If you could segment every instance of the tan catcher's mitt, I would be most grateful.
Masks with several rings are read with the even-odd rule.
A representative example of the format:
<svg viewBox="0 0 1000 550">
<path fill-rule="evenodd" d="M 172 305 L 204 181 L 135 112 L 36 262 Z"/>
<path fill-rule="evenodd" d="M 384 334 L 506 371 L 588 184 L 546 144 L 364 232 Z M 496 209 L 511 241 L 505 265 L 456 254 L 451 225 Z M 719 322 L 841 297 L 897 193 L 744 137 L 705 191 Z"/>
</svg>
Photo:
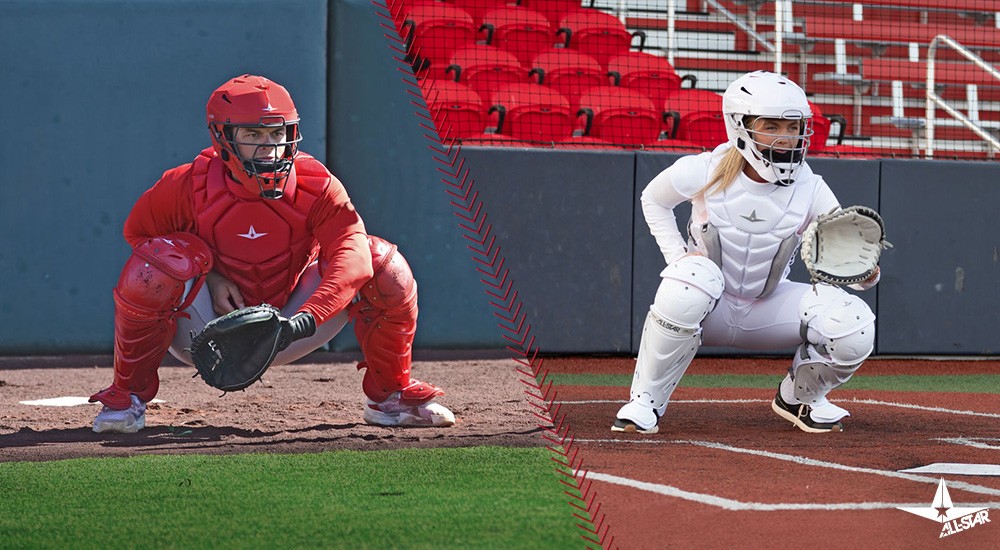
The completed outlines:
<svg viewBox="0 0 1000 550">
<path fill-rule="evenodd" d="M 278 309 L 266 304 L 239 309 L 209 322 L 201 332 L 193 338 L 190 351 L 199 375 L 211 386 L 227 392 L 244 389 L 258 380 L 272 363 L 278 353 L 288 347 L 293 341 L 314 335 L 316 327 L 315 320 L 310 313 L 301 312 L 288 319 L 281 317 Z"/>
<path fill-rule="evenodd" d="M 885 238 L 884 222 L 876 210 L 863 206 L 850 206 L 819 217 L 808 226 L 803 235 L 801 247 L 801 256 L 810 274 L 812 283 L 824 282 L 836 285 L 846 285 L 859 283 L 868 279 L 875 273 L 882 251 L 892 246 Z"/>
</svg>

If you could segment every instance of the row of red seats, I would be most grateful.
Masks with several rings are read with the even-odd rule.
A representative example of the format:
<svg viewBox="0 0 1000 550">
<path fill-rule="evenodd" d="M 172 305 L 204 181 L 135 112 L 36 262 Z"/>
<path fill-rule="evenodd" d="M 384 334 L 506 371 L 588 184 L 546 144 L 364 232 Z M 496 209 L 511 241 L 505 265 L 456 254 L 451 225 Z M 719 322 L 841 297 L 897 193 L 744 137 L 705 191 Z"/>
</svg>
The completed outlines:
<svg viewBox="0 0 1000 550">
<path fill-rule="evenodd" d="M 573 107 L 567 97 L 550 87 L 533 83 L 504 83 L 484 102 L 479 94 L 461 82 L 439 81 L 424 81 L 425 93 L 432 114 L 443 139 L 478 139 L 488 137 L 507 137 L 511 139 L 538 142 L 563 142 L 577 137 L 591 138 L 602 143 L 629 145 L 650 145 L 667 138 L 678 144 L 695 147 L 713 147 L 726 140 L 721 117 L 721 95 L 701 90 L 683 91 L 669 101 L 665 110 L 656 106 L 642 94 L 625 88 L 608 86 L 594 87 L 582 93 L 578 99 L 579 107 Z"/>
<path fill-rule="evenodd" d="M 538 54 L 528 65 L 521 64 L 509 53 L 491 46 L 474 45 L 455 51 L 450 58 L 448 68 L 443 72 L 422 71 L 419 75 L 428 80 L 446 79 L 466 84 L 485 98 L 489 98 L 501 85 L 509 83 L 532 82 L 552 87 L 567 97 L 572 108 L 577 108 L 579 96 L 587 89 L 597 86 L 618 86 L 641 93 L 658 105 L 681 90 L 683 82 L 688 81 L 693 89 L 697 81 L 693 76 L 680 77 L 664 58 L 645 52 L 627 52 L 614 57 L 607 63 L 608 71 L 602 70 L 601 65 L 591 56 L 567 49 L 555 49 Z"/>
<path fill-rule="evenodd" d="M 453 3 L 427 0 L 415 0 L 402 5 L 395 15 L 398 29 L 406 44 L 407 52 L 415 67 L 436 72 L 446 69 L 454 51 L 477 43 L 491 45 L 509 53 L 522 64 L 528 63 L 539 53 L 556 48 L 566 48 L 592 56 L 604 69 L 612 57 L 629 51 L 635 36 L 640 37 L 639 50 L 644 44 L 646 34 L 639 32 L 632 35 L 617 18 L 603 11 L 581 7 L 576 3 L 554 2 L 563 10 L 551 10 L 552 6 L 539 2 L 532 4 L 536 7 L 548 7 L 549 11 L 542 12 L 523 5 L 511 5 L 490 0 L 466 4 L 466 8 L 479 7 L 478 11 L 470 12 L 459 6 L 462 2 Z"/>
<path fill-rule="evenodd" d="M 507 83 L 502 85 L 484 102 L 479 94 L 461 83 L 439 80 L 423 81 L 430 112 L 443 139 L 493 141 L 505 139 L 537 143 L 600 143 L 630 146 L 668 145 L 696 148 L 712 148 L 727 140 L 722 114 L 721 95 L 705 90 L 682 90 L 658 106 L 640 93 L 625 88 L 601 86 L 584 91 L 578 99 L 579 107 L 574 107 L 566 97 L 551 87 L 533 83 Z M 814 151 L 824 151 L 832 124 L 814 104 Z"/>
</svg>

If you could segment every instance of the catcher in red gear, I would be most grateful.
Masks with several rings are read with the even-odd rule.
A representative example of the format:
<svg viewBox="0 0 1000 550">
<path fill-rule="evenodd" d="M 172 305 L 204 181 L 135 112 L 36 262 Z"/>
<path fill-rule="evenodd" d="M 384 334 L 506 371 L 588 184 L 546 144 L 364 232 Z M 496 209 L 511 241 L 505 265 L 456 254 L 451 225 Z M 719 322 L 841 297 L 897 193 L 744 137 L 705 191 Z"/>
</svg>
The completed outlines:
<svg viewBox="0 0 1000 550">
<path fill-rule="evenodd" d="M 213 92 L 207 104 L 207 121 L 212 144 L 189 163 L 172 169 L 138 199 L 124 225 L 124 236 L 133 249 L 115 288 L 114 383 L 90 398 L 104 405 L 94 422 L 95 432 L 135 432 L 145 426 L 145 405 L 158 393 L 158 369 L 167 352 L 190 365 L 191 335 L 199 333 L 209 321 L 243 307 L 266 303 L 277 307 L 283 316 L 307 320 L 315 324 L 315 333 L 292 343 L 275 357 L 274 364 L 288 364 L 325 344 L 351 320 L 364 356 L 362 388 L 367 400 L 363 417 L 367 423 L 388 426 L 447 426 L 454 423 L 454 414 L 433 399 L 444 394 L 438 387 L 410 378 L 411 354 L 417 316 L 417 287 L 409 266 L 394 244 L 368 234 L 343 185 L 316 159 L 300 151 L 299 116 L 289 93 L 280 85 L 261 76 L 245 75 L 231 79 Z"/>
</svg>

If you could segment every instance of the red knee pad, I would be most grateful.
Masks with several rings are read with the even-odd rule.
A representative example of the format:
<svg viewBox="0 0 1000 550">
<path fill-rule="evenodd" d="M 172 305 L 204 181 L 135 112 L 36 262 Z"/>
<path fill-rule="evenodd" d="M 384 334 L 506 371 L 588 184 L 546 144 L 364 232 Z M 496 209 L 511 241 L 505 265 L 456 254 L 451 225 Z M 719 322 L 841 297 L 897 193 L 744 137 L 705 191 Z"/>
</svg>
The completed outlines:
<svg viewBox="0 0 1000 550">
<path fill-rule="evenodd" d="M 167 351 L 176 331 L 176 316 L 192 302 L 212 265 L 212 252 L 204 241 L 191 233 L 176 233 L 167 236 L 148 239 L 135 247 L 132 255 L 126 262 L 114 292 L 115 316 L 114 382 L 112 386 L 92 396 L 90 401 L 99 401 L 110 408 L 123 409 L 130 407 L 129 393 L 134 393 L 146 403 L 157 394 L 159 382 L 157 370 Z M 186 281 L 196 279 L 187 299 L 182 301 Z"/>
<path fill-rule="evenodd" d="M 156 237 L 146 240 L 134 247 L 132 255 L 126 262 L 115 290 L 116 300 L 135 307 L 137 313 L 144 316 L 150 312 L 165 312 L 182 309 L 181 299 L 187 280 L 207 274 L 212 268 L 212 253 L 207 244 L 195 235 L 187 233 L 177 233 L 162 237 Z M 196 292 L 192 292 L 191 300 Z"/>
</svg>

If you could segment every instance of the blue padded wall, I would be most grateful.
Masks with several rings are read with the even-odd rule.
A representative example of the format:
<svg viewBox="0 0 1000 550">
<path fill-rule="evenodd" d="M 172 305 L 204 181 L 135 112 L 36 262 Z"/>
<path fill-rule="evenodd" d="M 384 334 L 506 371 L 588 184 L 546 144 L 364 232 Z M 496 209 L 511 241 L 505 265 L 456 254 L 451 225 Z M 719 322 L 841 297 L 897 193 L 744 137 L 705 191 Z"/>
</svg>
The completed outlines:
<svg viewBox="0 0 1000 550">
<path fill-rule="evenodd" d="M 1000 219 L 996 212 L 1000 167 L 997 163 L 973 163 L 954 161 L 913 161 L 887 160 L 882 162 L 882 210 L 889 239 L 895 246 L 883 256 L 883 280 L 880 284 L 878 350 L 884 354 L 931 354 L 936 355 L 997 354 L 1000 350 L 997 326 L 1000 316 Z"/>
<path fill-rule="evenodd" d="M 467 149 L 463 152 L 472 171 L 499 245 L 523 304 L 527 322 L 531 323 L 537 344 L 543 352 L 627 352 L 629 348 L 627 328 L 631 310 L 631 251 L 632 229 L 631 193 L 635 154 L 629 152 Z"/>
<path fill-rule="evenodd" d="M 304 149 L 325 159 L 326 135 L 326 0 L 302 0 L 278 3 L 262 0 L 175 1 L 121 0 L 46 1 L 10 0 L 0 3 L 0 93 L 4 100 L 5 123 L 17 132 L 3 132 L 4 150 L 21 152 L 3 170 L 3 195 L 0 199 L 0 229 L 7 236 L 0 245 L 0 272 L 6 284 L 0 300 L 4 336 L 0 352 L 110 351 L 112 336 L 113 303 L 111 291 L 129 251 L 120 230 L 132 203 L 167 169 L 189 161 L 210 144 L 205 121 L 205 104 L 212 90 L 229 78 L 247 72 L 261 73 L 287 86 L 303 118 Z M 275 43 L 272 18 L 262 16 L 280 9 L 281 20 L 296 32 L 282 34 L 281 45 Z"/>
</svg>

